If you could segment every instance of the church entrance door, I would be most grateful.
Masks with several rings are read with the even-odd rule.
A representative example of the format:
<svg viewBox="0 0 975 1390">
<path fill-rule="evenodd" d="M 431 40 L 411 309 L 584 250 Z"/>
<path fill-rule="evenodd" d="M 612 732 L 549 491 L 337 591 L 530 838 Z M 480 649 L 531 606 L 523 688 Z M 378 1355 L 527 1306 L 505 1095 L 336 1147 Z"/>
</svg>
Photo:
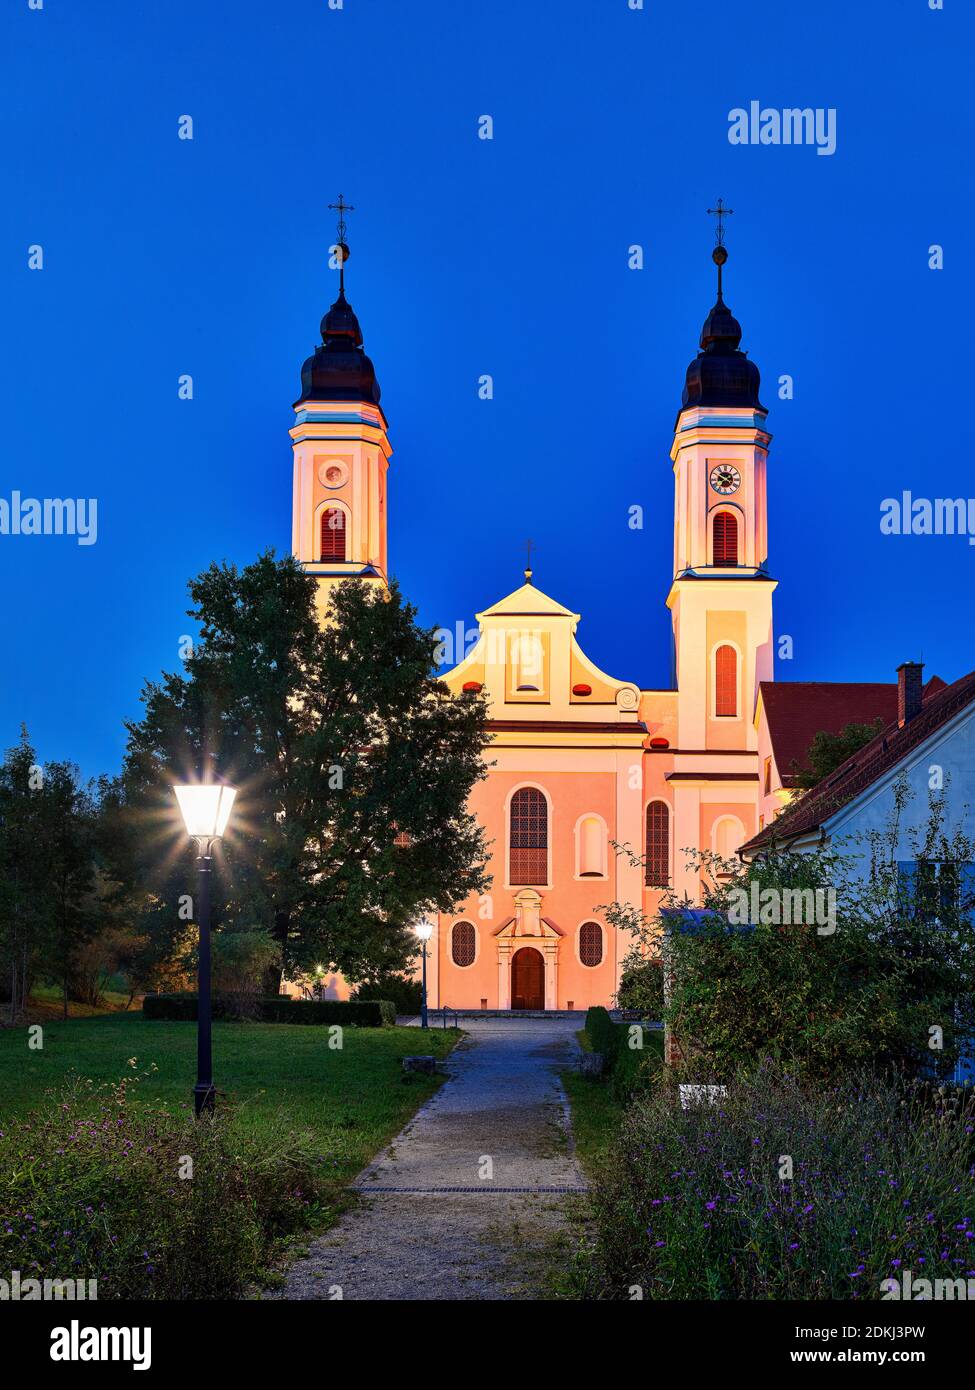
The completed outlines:
<svg viewBox="0 0 975 1390">
<path fill-rule="evenodd" d="M 542 954 L 534 947 L 523 947 L 515 952 L 511 966 L 511 1009 L 543 1010 L 545 1006 L 544 960 Z"/>
</svg>

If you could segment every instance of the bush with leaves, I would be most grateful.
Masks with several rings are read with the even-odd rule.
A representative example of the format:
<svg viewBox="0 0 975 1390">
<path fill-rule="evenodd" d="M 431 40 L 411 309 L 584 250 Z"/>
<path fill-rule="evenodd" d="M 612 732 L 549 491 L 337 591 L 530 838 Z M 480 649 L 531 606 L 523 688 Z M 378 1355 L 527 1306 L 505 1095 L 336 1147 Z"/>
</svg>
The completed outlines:
<svg viewBox="0 0 975 1390">
<path fill-rule="evenodd" d="M 948 1079 L 975 1032 L 975 843 L 959 828 L 947 829 L 945 796 L 932 796 L 924 825 L 914 832 L 901 831 L 909 794 L 903 782 L 895 790 L 894 811 L 886 829 L 838 849 L 827 847 L 804 853 L 774 847 L 747 865 L 696 852 L 690 858 L 703 871 L 703 918 L 691 919 L 686 910 L 693 906 L 668 894 L 661 917 L 648 918 L 628 904 L 612 904 L 606 919 L 632 933 L 635 944 L 624 965 L 631 968 L 665 947 L 668 993 L 664 1015 L 682 1055 L 682 1067 L 690 1080 L 719 1081 L 769 1056 L 805 1075 L 829 1081 L 844 1071 L 869 1066 Z M 798 924 L 781 921 L 787 895 L 818 893 L 831 905 L 826 921 Z M 938 867 L 905 881 L 900 853 L 915 863 Z M 758 920 L 739 921 L 742 900 L 759 904 Z"/>
<path fill-rule="evenodd" d="M 306 1225 L 315 1205 L 324 1162 L 312 1137 L 296 1133 L 286 1113 L 262 1126 L 259 1136 L 234 1123 L 233 1111 L 223 1108 L 197 1122 L 189 1110 L 144 1105 L 133 1098 L 140 1079 L 136 1074 L 107 1088 L 79 1078 L 58 1094 L 49 1094 L 39 1112 L 4 1125 L 0 1137 L 0 1257 L 6 1269 L 19 1269 L 23 1278 L 96 1279 L 98 1299 L 220 1299 L 238 1296 L 270 1260 L 278 1239 Z"/>
<path fill-rule="evenodd" d="M 714 1106 L 703 1104 L 684 1109 L 664 1082 L 638 1097 L 625 1115 L 617 1142 L 600 1166 L 591 1190 L 593 1221 L 590 1240 L 577 1259 L 572 1291 L 584 1299 L 632 1299 L 635 1286 L 647 1300 L 881 1299 L 881 1282 L 910 1268 L 915 1278 L 975 1279 L 975 1095 L 955 1090 L 944 1096 L 920 1084 L 851 1075 L 832 1087 L 809 1086 L 768 1062 L 758 1069 L 730 1079 L 729 1092 Z"/>
</svg>

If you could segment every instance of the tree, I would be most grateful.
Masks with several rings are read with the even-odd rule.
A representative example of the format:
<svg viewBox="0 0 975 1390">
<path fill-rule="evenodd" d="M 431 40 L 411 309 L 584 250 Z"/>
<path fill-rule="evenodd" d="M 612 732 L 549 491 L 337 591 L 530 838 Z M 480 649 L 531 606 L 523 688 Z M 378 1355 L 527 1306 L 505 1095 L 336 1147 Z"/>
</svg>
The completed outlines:
<svg viewBox="0 0 975 1390">
<path fill-rule="evenodd" d="M 434 632 L 421 629 L 395 583 L 387 592 L 351 579 L 334 589 L 323 626 L 315 613 L 316 583 L 291 556 L 278 560 L 270 551 L 245 568 L 215 564 L 188 585 L 202 640 L 186 661 L 185 674 L 167 674 L 143 689 L 144 716 L 129 725 L 123 784 L 129 824 L 141 828 L 128 842 L 142 873 L 151 871 L 159 911 L 175 919 L 178 899 L 193 884 L 192 863 L 173 813 L 171 783 L 201 774 L 222 775 L 240 789 L 231 826 L 219 850 L 214 898 L 217 922 L 266 926 L 279 946 L 281 968 L 290 975 L 323 962 L 353 981 L 404 967 L 416 952 L 410 925 L 421 912 L 443 909 L 487 885 L 484 835 L 466 806 L 471 789 L 484 774 L 486 704 L 479 695 L 454 696 L 434 675 Z"/>
<path fill-rule="evenodd" d="M 19 744 L 7 752 L 0 767 L 0 952 L 4 993 L 9 995 L 11 1022 L 26 1008 L 32 982 L 38 974 L 61 983 L 66 1017 L 69 997 L 84 949 L 103 924 L 97 904 L 96 822 L 97 808 L 92 786 L 81 783 L 76 766 L 66 762 L 49 762 L 42 767 L 24 729 Z"/>
<path fill-rule="evenodd" d="M 100 921 L 96 906 L 95 823 L 96 810 L 91 790 L 80 784 L 77 767 L 65 762 L 53 762 L 45 765 L 42 788 L 37 794 L 41 816 L 40 839 L 47 866 L 45 903 L 48 937 L 43 957 L 46 970 L 61 981 L 64 1017 L 68 1017 L 68 1002 L 72 977 L 81 967 L 80 955 L 84 947 L 98 931 Z"/>
<path fill-rule="evenodd" d="M 911 794 L 904 779 L 898 780 L 888 825 L 833 848 L 828 845 L 803 853 L 775 846 L 745 865 L 709 853 L 688 852 L 694 866 L 705 869 L 699 916 L 689 916 L 690 903 L 669 892 L 662 903 L 664 914 L 650 918 L 631 904 L 613 903 L 606 910 L 607 922 L 631 933 L 634 945 L 624 960 L 624 976 L 658 953 L 669 926 L 665 952 L 668 993 L 664 1014 L 692 1079 L 722 1081 L 771 1057 L 808 1077 L 824 1081 L 850 1068 L 894 1068 L 915 1076 L 946 1079 L 975 1040 L 975 840 L 960 827 L 947 826 L 947 795 L 930 795 L 925 823 L 913 832 L 902 825 Z M 632 863 L 643 862 L 635 852 L 623 846 Z"/>
<path fill-rule="evenodd" d="M 814 736 L 805 756 L 805 766 L 800 766 L 797 760 L 793 760 L 792 768 L 796 787 L 806 790 L 815 786 L 839 767 L 856 752 L 874 739 L 883 729 L 883 721 L 879 718 L 871 723 L 849 722 L 837 734 L 821 731 Z"/>
</svg>

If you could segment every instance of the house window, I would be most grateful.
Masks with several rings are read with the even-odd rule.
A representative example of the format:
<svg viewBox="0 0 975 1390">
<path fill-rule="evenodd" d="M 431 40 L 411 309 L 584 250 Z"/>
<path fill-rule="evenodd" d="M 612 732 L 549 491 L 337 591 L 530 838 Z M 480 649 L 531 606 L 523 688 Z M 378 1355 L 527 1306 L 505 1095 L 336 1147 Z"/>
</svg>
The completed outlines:
<svg viewBox="0 0 975 1390">
<path fill-rule="evenodd" d="M 476 936 L 475 929 L 472 923 L 465 921 L 459 921 L 453 925 L 451 936 L 451 953 L 454 964 L 460 967 L 467 967 L 473 964 L 476 953 Z"/>
<path fill-rule="evenodd" d="M 713 562 L 715 566 L 725 567 L 738 566 L 738 522 L 734 513 L 727 511 L 719 511 L 714 515 L 713 530 Z"/>
<path fill-rule="evenodd" d="M 665 887 L 669 885 L 669 806 L 663 801 L 653 801 L 648 804 L 646 812 L 645 877 L 646 886 Z"/>
<path fill-rule="evenodd" d="M 764 760 L 764 793 L 767 795 L 771 793 L 771 767 L 772 761 L 771 756 L 767 756 Z"/>
<path fill-rule="evenodd" d="M 605 878 L 605 836 L 603 822 L 597 815 L 585 816 L 579 824 L 577 835 L 577 875 L 581 878 Z"/>
<path fill-rule="evenodd" d="M 509 863 L 510 881 L 512 885 L 546 884 L 548 876 L 548 807 L 543 793 L 536 788 L 529 787 L 518 790 L 511 799 L 509 816 L 510 832 L 509 847 L 510 859 Z"/>
<path fill-rule="evenodd" d="M 898 863 L 899 905 L 915 922 L 923 925 L 951 927 L 961 917 L 975 921 L 975 864 L 923 859 Z"/>
<path fill-rule="evenodd" d="M 323 511 L 321 517 L 321 552 L 320 557 L 322 561 L 335 561 L 344 562 L 346 558 L 346 514 L 341 508 L 330 507 Z"/>
<path fill-rule="evenodd" d="M 715 716 L 720 717 L 738 717 L 737 701 L 737 687 L 738 659 L 736 650 L 727 644 L 717 648 L 714 659 L 715 665 Z"/>
<path fill-rule="evenodd" d="M 582 964 L 587 967 L 592 968 L 600 964 L 603 957 L 603 937 L 601 925 L 590 920 L 582 925 L 579 932 L 579 956 Z"/>
</svg>

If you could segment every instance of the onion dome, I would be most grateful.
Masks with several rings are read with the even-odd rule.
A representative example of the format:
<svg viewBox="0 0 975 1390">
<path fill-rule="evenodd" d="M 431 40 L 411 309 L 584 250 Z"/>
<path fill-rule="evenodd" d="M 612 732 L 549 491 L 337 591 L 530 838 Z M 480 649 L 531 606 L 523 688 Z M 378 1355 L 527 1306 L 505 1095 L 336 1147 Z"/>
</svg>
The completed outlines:
<svg viewBox="0 0 975 1390">
<path fill-rule="evenodd" d="M 765 411 L 759 399 L 760 377 L 759 369 L 739 348 L 742 335 L 741 326 L 723 300 L 722 287 L 722 268 L 727 260 L 727 249 L 719 244 L 711 255 L 718 268 L 718 292 L 716 302 L 709 313 L 702 328 L 699 354 L 688 366 L 682 400 L 682 410 L 696 406 L 715 407 L 745 407 Z"/>
<path fill-rule="evenodd" d="M 340 258 L 340 287 L 338 297 L 321 320 L 322 343 L 304 363 L 301 370 L 301 394 L 296 405 L 307 400 L 334 401 L 366 401 L 379 405 L 381 393 L 372 362 L 363 349 L 363 337 L 357 316 L 345 297 L 344 284 L 344 266 L 349 254 L 348 246 L 340 240 L 338 247 Z"/>
</svg>

